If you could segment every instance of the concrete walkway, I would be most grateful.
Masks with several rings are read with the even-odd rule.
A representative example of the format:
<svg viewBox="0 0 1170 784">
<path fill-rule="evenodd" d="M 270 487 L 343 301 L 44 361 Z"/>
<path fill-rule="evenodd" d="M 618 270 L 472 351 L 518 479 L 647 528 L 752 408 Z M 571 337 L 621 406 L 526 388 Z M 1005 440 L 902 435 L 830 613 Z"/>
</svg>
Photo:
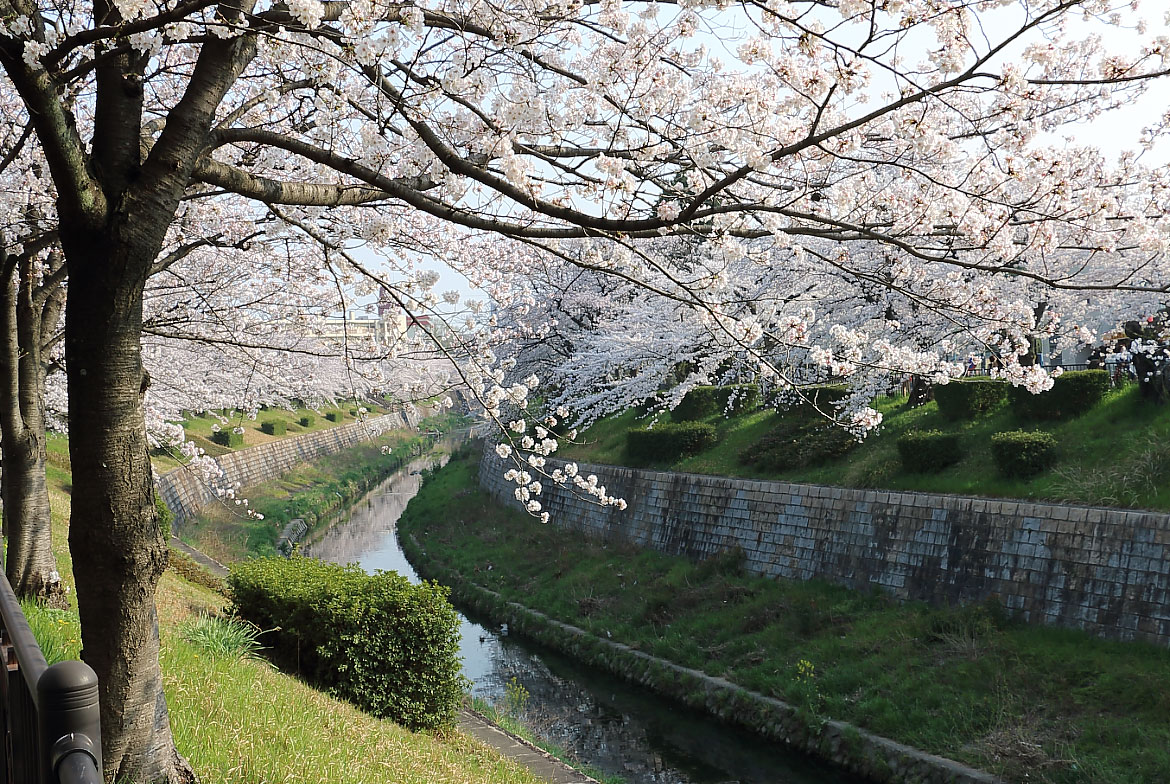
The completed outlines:
<svg viewBox="0 0 1170 784">
<path fill-rule="evenodd" d="M 596 780 L 577 771 L 545 752 L 514 735 L 491 723 L 475 712 L 464 709 L 459 712 L 458 729 L 465 734 L 473 737 L 498 751 L 502 756 L 512 759 L 528 768 L 543 779 L 554 784 L 599 784 Z"/>
<path fill-rule="evenodd" d="M 491 723 L 487 719 L 472 711 L 464 709 L 460 711 L 457 724 L 459 730 L 493 748 L 503 756 L 514 760 L 552 784 L 599 784 L 596 780 L 577 771 L 537 747 Z M 222 564 L 176 538 L 172 537 L 170 545 L 190 557 L 213 574 L 222 578 L 227 576 L 229 570 Z"/>
</svg>

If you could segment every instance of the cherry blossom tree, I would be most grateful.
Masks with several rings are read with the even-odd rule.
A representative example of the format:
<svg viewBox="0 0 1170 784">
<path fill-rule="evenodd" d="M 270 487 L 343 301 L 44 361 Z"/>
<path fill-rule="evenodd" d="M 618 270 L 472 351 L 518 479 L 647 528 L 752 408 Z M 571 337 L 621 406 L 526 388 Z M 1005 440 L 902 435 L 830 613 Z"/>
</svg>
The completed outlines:
<svg viewBox="0 0 1170 784">
<path fill-rule="evenodd" d="M 267 233 L 294 227 L 333 258 L 368 249 L 415 247 L 450 259 L 487 283 L 529 276 L 532 253 L 497 248 L 459 259 L 468 232 L 485 232 L 556 258 L 564 241 L 586 238 L 612 245 L 601 253 L 608 274 L 695 309 L 733 345 L 766 358 L 776 337 L 794 340 L 811 326 L 801 314 L 774 324 L 734 297 L 703 293 L 729 290 L 714 269 L 701 275 L 640 245 L 668 233 L 705 237 L 727 258 L 817 259 L 826 276 L 865 279 L 877 254 L 848 249 L 877 244 L 893 256 L 877 287 L 942 286 L 968 289 L 997 331 L 1003 302 L 978 301 L 985 278 L 1019 278 L 1059 291 L 1161 291 L 1165 286 L 1167 173 L 1145 169 L 1136 153 L 1110 162 L 1097 150 L 1049 144 L 1037 137 L 1112 110 L 1166 74 L 1169 41 L 1157 37 L 1112 53 L 1103 38 L 1079 35 L 1084 17 L 1100 30 L 1138 22 L 1132 10 L 1101 0 L 790 0 L 660 3 L 405 2 L 289 0 L 283 3 L 118 0 L 86 3 L 1 0 L 0 64 L 19 103 L 6 116 L 28 117 L 56 193 L 55 218 L 69 276 L 65 339 L 73 478 L 71 547 L 87 556 L 75 560 L 85 655 L 100 676 L 106 774 L 144 780 L 190 778 L 170 739 L 158 665 L 154 590 L 166 560 L 165 537 L 154 521 L 143 409 L 149 385 L 141 351 L 146 283 L 186 209 L 203 203 Z M 843 325 L 834 344 L 808 356 L 828 367 L 904 350 L 870 344 L 868 335 Z M 522 404 L 535 379 L 503 386 L 498 367 L 467 374 L 492 412 L 507 398 Z M 472 361 L 491 364 L 489 328 L 465 347 Z M 418 271 L 409 300 L 428 308 L 427 275 Z M 356 256 L 347 274 L 374 287 Z M 1013 379 L 1036 386 L 1044 380 L 1009 366 Z"/>
</svg>

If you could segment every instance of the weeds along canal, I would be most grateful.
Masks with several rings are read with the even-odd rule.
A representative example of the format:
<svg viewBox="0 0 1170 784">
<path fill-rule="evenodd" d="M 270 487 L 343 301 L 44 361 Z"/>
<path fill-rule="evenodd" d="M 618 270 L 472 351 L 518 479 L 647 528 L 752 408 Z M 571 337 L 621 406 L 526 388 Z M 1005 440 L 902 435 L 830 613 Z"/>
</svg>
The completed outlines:
<svg viewBox="0 0 1170 784">
<path fill-rule="evenodd" d="M 541 736 L 562 747 L 582 761 L 633 784 L 850 784 L 860 780 L 777 745 L 734 729 L 595 668 L 586 667 L 552 651 L 507 633 L 507 629 L 461 615 L 461 653 L 472 693 L 511 713 Z M 417 574 L 397 543 L 396 525 L 400 515 L 421 484 L 420 473 L 443 459 L 420 459 L 408 464 L 364 497 L 320 535 L 301 549 L 305 555 L 336 563 L 356 563 L 369 573 L 377 570 L 396 571 L 417 583 Z"/>
</svg>

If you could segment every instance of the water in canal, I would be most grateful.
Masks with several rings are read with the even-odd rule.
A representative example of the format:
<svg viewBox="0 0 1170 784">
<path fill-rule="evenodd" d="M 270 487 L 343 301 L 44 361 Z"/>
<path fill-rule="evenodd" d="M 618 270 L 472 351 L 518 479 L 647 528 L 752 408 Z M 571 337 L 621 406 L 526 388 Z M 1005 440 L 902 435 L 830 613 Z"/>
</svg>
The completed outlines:
<svg viewBox="0 0 1170 784">
<path fill-rule="evenodd" d="M 599 670 L 583 666 L 549 650 L 507 634 L 507 630 L 463 617 L 461 650 L 465 675 L 473 682 L 472 693 L 491 701 L 504 699 L 507 685 L 514 679 L 529 692 L 523 720 L 536 731 L 599 769 L 622 776 L 630 784 L 852 784 L 858 780 L 798 755 L 787 753 L 784 747 L 738 731 Z M 335 563 L 358 563 L 365 571 L 393 570 L 416 582 L 419 578 L 398 545 L 395 523 L 420 484 L 419 471 L 431 465 L 422 459 L 405 467 L 365 497 L 326 532 L 301 550 L 307 555 Z"/>
</svg>

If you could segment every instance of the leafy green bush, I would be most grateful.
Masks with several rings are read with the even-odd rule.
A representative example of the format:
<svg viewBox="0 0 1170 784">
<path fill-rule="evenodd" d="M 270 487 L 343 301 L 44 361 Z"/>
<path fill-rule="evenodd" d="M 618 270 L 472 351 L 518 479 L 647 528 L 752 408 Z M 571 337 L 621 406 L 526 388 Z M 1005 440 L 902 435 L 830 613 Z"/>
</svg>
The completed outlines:
<svg viewBox="0 0 1170 784">
<path fill-rule="evenodd" d="M 672 462 L 676 459 L 708 449 L 716 443 L 716 429 L 714 425 L 696 422 L 660 423 L 651 428 L 638 428 L 627 431 L 627 455 L 636 462 Z"/>
<path fill-rule="evenodd" d="M 918 473 L 936 473 L 960 461 L 964 455 L 958 435 L 934 430 L 909 432 L 897 440 L 897 448 L 904 468 L 907 472 Z"/>
<path fill-rule="evenodd" d="M 934 396 L 940 412 L 949 420 L 971 420 L 991 411 L 1007 399 L 1009 385 L 1005 382 L 988 379 L 977 379 L 966 381 L 958 381 L 943 385 L 934 385 Z"/>
<path fill-rule="evenodd" d="M 269 420 L 261 423 L 261 431 L 266 434 L 271 435 L 284 435 L 286 432 L 286 423 L 282 420 Z"/>
<path fill-rule="evenodd" d="M 341 411 L 330 411 L 325 414 L 326 421 L 335 422 L 339 422 L 341 418 Z"/>
<path fill-rule="evenodd" d="M 735 416 L 754 410 L 759 407 L 761 400 L 759 386 L 754 384 L 740 384 L 719 386 L 697 386 L 692 388 L 672 412 L 672 419 L 677 422 L 700 420 L 719 414 Z"/>
<path fill-rule="evenodd" d="M 1107 370 L 1068 371 L 1056 379 L 1050 390 L 1035 395 L 1020 387 L 1012 387 L 1009 392 L 1012 409 L 1022 418 L 1034 420 L 1053 420 L 1073 418 L 1086 412 L 1097 404 L 1109 387 L 1109 376 Z"/>
<path fill-rule="evenodd" d="M 991 436 L 991 453 L 998 468 L 1005 477 L 1014 478 L 1027 478 L 1037 475 L 1055 464 L 1057 453 L 1056 439 L 1052 434 L 1040 431 L 1033 432 L 1023 430 L 997 433 Z"/>
<path fill-rule="evenodd" d="M 841 426 L 826 419 L 824 413 L 833 413 L 835 404 L 847 395 L 846 387 L 825 385 L 806 388 L 801 392 L 806 399 L 781 413 L 775 426 L 757 442 L 742 452 L 739 459 L 741 463 L 754 466 L 765 471 L 782 471 L 796 468 L 813 467 L 841 458 L 858 445 L 856 438 Z"/>
<path fill-rule="evenodd" d="M 237 448 L 242 446 L 244 441 L 244 437 L 242 433 L 238 433 L 233 429 L 222 429 L 211 433 L 210 440 L 215 443 L 224 446 L 232 448 Z"/>
<path fill-rule="evenodd" d="M 312 415 L 304 415 L 299 418 L 298 422 L 301 427 L 308 427 L 312 426 L 315 420 Z"/>
<path fill-rule="evenodd" d="M 672 411 L 670 416 L 677 422 L 683 422 L 704 419 L 714 415 L 717 411 L 717 387 L 711 386 L 696 386 L 690 390 Z"/>
<path fill-rule="evenodd" d="M 279 663 L 296 669 L 318 685 L 380 717 L 389 718 L 412 729 L 433 729 L 452 725 L 464 691 L 459 654 L 459 617 L 447 600 L 448 589 L 430 581 L 415 585 L 393 571 L 366 575 L 357 565 L 342 566 L 296 556 L 258 559 L 236 564 L 228 579 L 230 595 L 240 616 L 262 628 L 274 630 L 263 634 Z"/>
</svg>

